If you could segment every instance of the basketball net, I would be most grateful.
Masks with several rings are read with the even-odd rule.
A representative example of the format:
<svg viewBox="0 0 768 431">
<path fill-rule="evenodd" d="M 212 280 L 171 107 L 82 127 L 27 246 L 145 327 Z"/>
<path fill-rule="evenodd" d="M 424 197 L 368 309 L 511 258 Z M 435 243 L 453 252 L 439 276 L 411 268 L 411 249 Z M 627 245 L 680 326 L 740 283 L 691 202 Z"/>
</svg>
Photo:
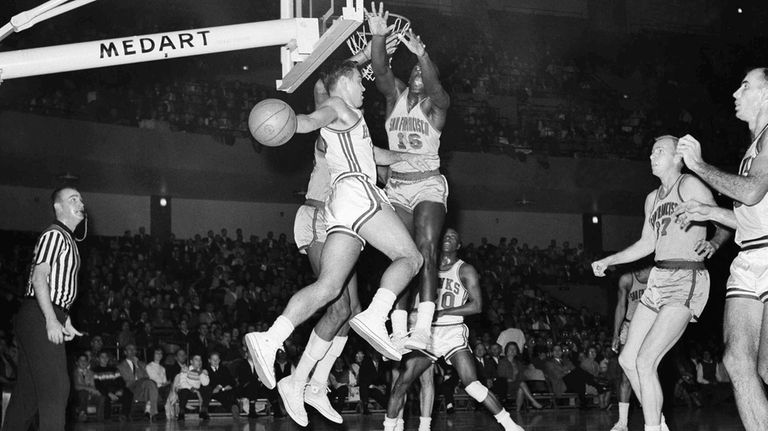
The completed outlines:
<svg viewBox="0 0 768 431">
<path fill-rule="evenodd" d="M 353 55 L 357 54 L 365 48 L 370 43 L 372 36 L 366 20 L 361 29 L 353 34 L 346 42 L 350 50 Z M 395 20 L 387 27 L 391 29 L 391 33 L 387 36 L 387 40 L 394 36 L 394 44 L 395 49 L 400 44 L 400 40 L 398 36 L 404 34 L 410 27 L 410 20 L 400 15 L 389 13 L 390 20 Z M 370 61 L 365 67 L 361 68 L 361 75 L 372 82 L 375 78 Z M 389 59 L 390 65 L 392 59 L 390 55 Z"/>
</svg>

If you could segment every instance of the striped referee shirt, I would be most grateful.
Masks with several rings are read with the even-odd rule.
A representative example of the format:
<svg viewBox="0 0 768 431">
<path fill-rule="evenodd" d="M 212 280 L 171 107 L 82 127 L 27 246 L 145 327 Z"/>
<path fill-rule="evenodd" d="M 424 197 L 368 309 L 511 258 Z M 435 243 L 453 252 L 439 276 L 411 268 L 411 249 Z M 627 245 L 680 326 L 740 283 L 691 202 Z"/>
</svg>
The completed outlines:
<svg viewBox="0 0 768 431">
<path fill-rule="evenodd" d="M 76 299 L 77 293 L 77 277 L 81 262 L 77 246 L 72 233 L 69 228 L 59 221 L 54 221 L 54 223 L 44 230 L 38 239 L 34 251 L 33 264 L 30 271 L 25 297 L 35 297 L 35 292 L 32 281 L 32 276 L 35 266 L 46 263 L 50 266 L 51 271 L 47 279 L 50 291 L 51 302 L 55 305 L 68 310 Z"/>
</svg>

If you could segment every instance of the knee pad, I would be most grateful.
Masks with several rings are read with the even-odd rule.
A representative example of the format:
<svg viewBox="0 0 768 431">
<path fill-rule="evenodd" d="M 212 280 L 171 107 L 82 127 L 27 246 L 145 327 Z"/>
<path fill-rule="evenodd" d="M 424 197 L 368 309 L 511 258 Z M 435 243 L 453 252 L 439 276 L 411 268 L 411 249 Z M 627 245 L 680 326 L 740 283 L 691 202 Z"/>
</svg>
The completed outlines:
<svg viewBox="0 0 768 431">
<path fill-rule="evenodd" d="M 482 402 L 487 398 L 488 394 L 488 388 L 482 384 L 478 381 L 473 381 L 464 388 L 467 394 L 477 401 Z"/>
</svg>

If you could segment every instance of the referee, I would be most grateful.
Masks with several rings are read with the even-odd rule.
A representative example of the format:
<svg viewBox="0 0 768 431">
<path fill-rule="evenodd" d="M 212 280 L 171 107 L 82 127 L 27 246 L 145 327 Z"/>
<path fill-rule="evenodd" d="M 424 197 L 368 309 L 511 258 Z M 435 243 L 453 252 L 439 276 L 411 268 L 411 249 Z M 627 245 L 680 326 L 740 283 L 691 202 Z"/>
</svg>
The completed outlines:
<svg viewBox="0 0 768 431">
<path fill-rule="evenodd" d="M 73 233 L 76 227 L 86 216 L 81 194 L 74 188 L 66 187 L 54 191 L 50 197 L 56 220 L 44 230 L 37 241 L 24 300 L 15 318 L 14 327 L 19 349 L 18 379 L 10 399 L 2 431 L 27 431 L 38 413 L 40 431 L 63 431 L 65 426 L 65 412 L 70 386 L 67 369 L 64 342 L 82 334 L 72 326 L 68 311 L 77 296 L 77 277 L 80 266 L 80 258 Z"/>
</svg>

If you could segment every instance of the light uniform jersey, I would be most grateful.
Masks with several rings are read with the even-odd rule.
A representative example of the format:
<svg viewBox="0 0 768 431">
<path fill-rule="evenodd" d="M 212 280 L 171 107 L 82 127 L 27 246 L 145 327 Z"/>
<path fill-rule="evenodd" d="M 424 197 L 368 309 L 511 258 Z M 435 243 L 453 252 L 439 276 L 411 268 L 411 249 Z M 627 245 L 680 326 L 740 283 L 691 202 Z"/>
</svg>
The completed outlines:
<svg viewBox="0 0 768 431">
<path fill-rule="evenodd" d="M 736 219 L 737 225 L 735 236 L 735 241 L 739 246 L 744 247 L 768 243 L 768 197 L 764 196 L 762 200 L 756 204 L 751 206 L 745 205 L 739 202 L 734 202 L 734 214 Z M 740 164 L 739 175 L 744 176 L 748 175 L 753 161 L 760 151 L 757 144 L 760 139 L 759 135 L 749 148 Z"/>
<path fill-rule="evenodd" d="M 439 270 L 439 277 L 440 285 L 437 292 L 436 306 L 436 310 L 443 310 L 463 305 L 468 301 L 469 293 L 460 278 L 460 269 L 465 261 L 458 259 L 448 270 Z M 447 315 L 443 315 L 438 318 L 433 325 L 435 326 L 452 325 L 463 323 L 463 316 Z"/>
<path fill-rule="evenodd" d="M 376 178 L 376 167 L 373 150 L 373 146 L 368 127 L 360 110 L 353 109 L 359 116 L 359 120 L 352 126 L 345 130 L 339 130 L 328 127 L 321 128 L 320 135 L 323 141 L 322 148 L 325 152 L 325 157 L 330 175 L 330 184 L 334 183 L 343 176 L 364 176 L 375 185 Z"/>
<path fill-rule="evenodd" d="M 412 109 L 408 111 L 408 98 L 409 90 L 406 88 L 397 101 L 385 124 L 390 150 L 419 154 L 432 154 L 437 155 L 439 150 L 441 132 L 433 127 L 424 113 L 421 105 L 423 101 L 414 105 Z M 419 172 L 418 170 L 406 162 L 399 162 L 391 165 L 392 172 Z M 428 170 L 437 170 L 440 166 L 439 158 L 428 162 Z"/>
<path fill-rule="evenodd" d="M 306 199 L 324 202 L 330 193 L 331 183 L 331 179 L 325 155 L 325 144 L 320 137 L 315 142 L 315 149 L 314 166 L 310 175 L 310 179 L 307 186 Z"/>
<path fill-rule="evenodd" d="M 655 261 L 669 260 L 684 261 L 702 261 L 704 257 L 698 255 L 695 251 L 696 243 L 706 238 L 706 227 L 701 225 L 693 225 L 686 230 L 681 228 L 681 225 L 674 222 L 674 210 L 684 201 L 680 193 L 680 185 L 687 175 L 682 173 L 665 197 L 661 195 L 661 186 L 656 192 L 651 212 L 647 221 L 654 230 L 656 236 L 655 243 Z"/>
<path fill-rule="evenodd" d="M 638 305 L 642 297 L 643 293 L 647 286 L 647 282 L 642 282 L 637 279 L 637 274 L 633 272 L 633 276 L 632 285 L 628 293 L 627 298 L 627 306 L 625 316 L 625 321 L 631 321 Z"/>
</svg>

